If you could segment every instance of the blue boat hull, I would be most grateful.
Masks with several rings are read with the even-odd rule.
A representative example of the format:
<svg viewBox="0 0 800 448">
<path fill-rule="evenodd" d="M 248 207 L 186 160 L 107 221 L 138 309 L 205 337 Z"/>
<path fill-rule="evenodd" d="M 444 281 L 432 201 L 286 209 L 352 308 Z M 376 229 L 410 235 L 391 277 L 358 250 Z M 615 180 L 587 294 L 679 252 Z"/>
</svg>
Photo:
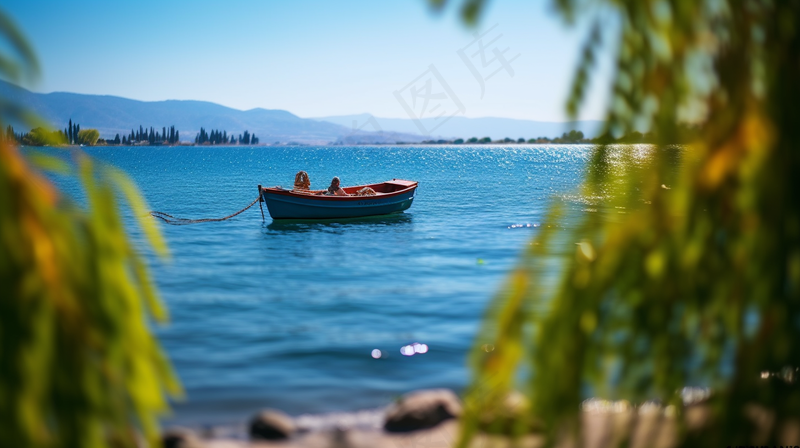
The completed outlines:
<svg viewBox="0 0 800 448">
<path fill-rule="evenodd" d="M 266 189 L 262 190 L 262 198 L 266 203 L 269 213 L 273 219 L 323 219 L 352 218 L 391 214 L 405 211 L 412 205 L 416 188 L 386 196 L 347 197 L 347 201 L 337 198 L 279 193 L 272 192 Z"/>
</svg>

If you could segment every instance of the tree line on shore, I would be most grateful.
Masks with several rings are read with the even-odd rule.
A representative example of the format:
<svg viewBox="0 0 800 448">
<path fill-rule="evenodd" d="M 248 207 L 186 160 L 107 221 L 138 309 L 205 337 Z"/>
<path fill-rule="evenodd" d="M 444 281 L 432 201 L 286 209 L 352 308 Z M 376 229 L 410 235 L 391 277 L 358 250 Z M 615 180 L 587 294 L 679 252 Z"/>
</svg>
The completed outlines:
<svg viewBox="0 0 800 448">
<path fill-rule="evenodd" d="M 200 131 L 195 138 L 195 144 L 202 145 L 223 145 L 227 144 L 234 145 L 234 144 L 255 145 L 259 143 L 259 140 L 255 134 L 251 134 L 246 129 L 243 134 L 239 134 L 238 138 L 232 134 L 229 137 L 226 131 L 212 130 L 210 133 L 201 127 Z"/>
<path fill-rule="evenodd" d="M 99 139 L 99 132 L 95 129 L 81 129 L 79 124 L 74 124 L 70 121 L 68 127 L 63 130 L 58 130 L 52 131 L 41 127 L 37 127 L 26 133 L 17 133 L 11 125 L 7 126 L 5 132 L 0 133 L 0 139 L 12 142 L 16 142 L 22 145 L 33 146 L 82 144 L 88 146 L 95 145 Z"/>
<path fill-rule="evenodd" d="M 507 137 L 503 139 L 493 140 L 489 137 L 478 138 L 474 137 L 467 139 L 460 138 L 452 140 L 446 140 L 442 139 L 436 140 L 428 140 L 421 142 L 424 144 L 522 144 L 545 143 L 584 143 L 589 142 L 585 139 L 582 131 L 571 130 L 569 133 L 565 132 L 561 137 L 552 138 L 544 137 L 540 137 L 527 139 L 523 138 L 514 139 Z"/>
<path fill-rule="evenodd" d="M 550 138 L 542 136 L 528 139 L 523 138 L 513 139 L 507 137 L 503 139 L 493 140 L 489 137 L 464 139 L 460 138 L 452 140 L 427 140 L 421 143 L 426 144 L 538 144 L 544 143 L 567 144 L 611 144 L 615 143 L 626 144 L 649 143 L 658 143 L 658 136 L 652 132 L 645 133 L 634 131 L 618 137 L 606 134 L 593 138 L 586 138 L 583 132 L 577 129 L 562 133 L 561 137 Z M 698 135 L 699 129 L 689 125 L 678 125 L 673 144 L 689 142 Z M 406 144 L 404 142 L 397 143 Z"/>
<path fill-rule="evenodd" d="M 117 133 L 114 139 L 108 139 L 103 142 L 107 145 L 149 145 L 153 146 L 160 145 L 172 145 L 180 143 L 179 131 L 176 130 L 174 126 L 166 127 L 162 127 L 161 132 L 151 126 L 149 130 L 140 125 L 138 130 L 132 129 L 130 133 L 126 136 L 124 134 L 121 138 Z"/>
<path fill-rule="evenodd" d="M 153 127 L 148 129 L 140 125 L 138 130 L 134 129 L 127 135 L 116 134 L 113 139 L 101 139 L 97 129 L 81 129 L 80 124 L 74 123 L 70 119 L 68 125 L 63 131 L 59 130 L 53 131 L 40 127 L 35 128 L 27 133 L 16 133 L 10 124 L 4 133 L 0 133 L 0 138 L 27 146 L 66 145 L 105 146 L 117 145 L 130 146 L 164 146 L 181 144 L 180 135 L 175 126 L 163 127 L 160 131 Z M 592 138 L 586 138 L 583 132 L 577 129 L 562 133 L 560 137 L 551 138 L 542 136 L 528 139 L 522 138 L 514 139 L 508 138 L 493 140 L 490 137 L 446 140 L 425 140 L 420 143 L 433 145 L 440 144 L 566 144 L 657 143 L 657 136 L 652 132 L 643 133 L 634 131 L 616 138 L 607 134 Z M 224 130 L 207 130 L 201 127 L 194 140 L 194 145 L 255 145 L 259 143 L 258 137 L 246 130 L 237 136 Z M 676 134 L 678 139 L 673 143 L 686 143 L 699 134 L 699 129 L 686 125 L 678 125 Z M 410 144 L 404 141 L 396 144 Z"/>
<path fill-rule="evenodd" d="M 97 129 L 81 129 L 80 124 L 74 122 L 70 119 L 67 127 L 62 130 L 51 130 L 41 127 L 32 128 L 28 133 L 14 131 L 13 126 L 9 125 L 4 132 L 0 132 L 0 140 L 15 142 L 21 145 L 30 146 L 57 146 L 64 145 L 109 146 L 116 145 L 131 146 L 164 146 L 181 144 L 179 131 L 174 126 L 164 127 L 160 130 L 151 126 L 149 130 L 140 124 L 138 130 L 132 128 L 129 134 L 120 136 L 118 132 L 114 138 L 102 139 Z M 198 145 L 218 145 L 222 144 L 235 145 L 255 145 L 259 143 L 258 137 L 247 130 L 237 136 L 233 134 L 228 135 L 227 131 L 212 130 L 210 133 L 202 128 L 193 141 Z"/>
</svg>

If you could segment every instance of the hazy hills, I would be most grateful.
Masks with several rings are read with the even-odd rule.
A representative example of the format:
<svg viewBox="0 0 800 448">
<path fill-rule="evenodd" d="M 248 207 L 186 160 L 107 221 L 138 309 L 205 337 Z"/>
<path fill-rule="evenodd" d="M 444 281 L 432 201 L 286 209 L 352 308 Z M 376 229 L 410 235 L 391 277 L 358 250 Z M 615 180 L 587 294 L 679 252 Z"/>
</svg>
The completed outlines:
<svg viewBox="0 0 800 448">
<path fill-rule="evenodd" d="M 425 134 L 411 119 L 378 118 L 367 114 L 313 118 L 302 118 L 283 110 L 254 109 L 243 111 L 204 101 L 174 100 L 147 102 L 112 96 L 56 92 L 44 94 L 32 92 L 0 80 L 0 98 L 24 104 L 57 128 L 65 128 L 69 120 L 80 124 L 83 129 L 94 128 L 99 130 L 102 138 L 113 138 L 117 133 L 126 135 L 139 126 L 160 128 L 174 125 L 179 132 L 182 141 L 193 141 L 200 128 L 223 130 L 236 136 L 246 130 L 256 135 L 262 144 L 284 143 L 325 144 L 418 142 L 429 139 L 483 137 L 490 136 L 493 140 L 508 137 L 516 139 L 520 137 L 527 139 L 541 136 L 554 137 L 572 129 L 581 130 L 588 137 L 595 136 L 600 126 L 600 121 L 581 121 L 569 123 L 541 122 L 503 118 L 477 118 L 453 117 L 438 128 L 433 118 L 420 120 L 424 130 L 434 130 Z M 18 124 L 12 123 L 18 131 L 29 131 Z"/>
<path fill-rule="evenodd" d="M 254 109 L 246 111 L 237 110 L 209 102 L 175 100 L 147 102 L 112 96 L 90 95 L 58 92 L 45 94 L 35 93 L 0 80 L 0 97 L 24 104 L 57 128 L 65 128 L 69 120 L 80 124 L 83 129 L 92 128 L 99 129 L 102 138 L 113 138 L 117 133 L 126 135 L 139 126 L 160 128 L 174 125 L 179 132 L 183 141 L 193 141 L 200 128 L 224 130 L 231 134 L 240 134 L 246 130 L 257 135 L 262 143 L 280 142 L 285 143 L 325 144 L 339 141 L 346 138 L 375 143 L 393 143 L 399 140 L 408 141 L 422 141 L 422 136 L 387 133 L 353 132 L 351 128 L 332 123 L 302 118 L 283 110 Z M 17 131 L 28 131 L 17 124 Z"/>
<path fill-rule="evenodd" d="M 438 138 L 433 136 L 442 136 L 449 139 L 454 138 L 489 137 L 493 140 L 498 140 L 506 137 L 516 139 L 521 137 L 527 139 L 543 136 L 553 138 L 571 130 L 581 131 L 589 138 L 596 137 L 602 125 L 602 121 L 546 122 L 491 117 L 481 118 L 471 118 L 455 116 L 437 127 L 438 123 L 432 118 L 423 119 L 419 122 L 426 131 L 433 130 L 427 139 Z M 360 128 L 365 131 L 375 131 L 379 130 L 411 134 L 421 134 L 423 130 L 412 120 L 374 117 L 368 113 L 367 114 L 349 115 L 314 118 L 319 121 L 333 123 L 352 128 Z"/>
</svg>

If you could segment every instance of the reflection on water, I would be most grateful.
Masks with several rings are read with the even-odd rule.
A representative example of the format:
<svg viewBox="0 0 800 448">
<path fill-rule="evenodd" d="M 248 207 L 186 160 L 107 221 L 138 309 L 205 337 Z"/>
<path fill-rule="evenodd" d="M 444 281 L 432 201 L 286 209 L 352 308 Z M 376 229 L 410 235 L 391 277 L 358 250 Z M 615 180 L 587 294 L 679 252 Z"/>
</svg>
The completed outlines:
<svg viewBox="0 0 800 448">
<path fill-rule="evenodd" d="M 308 232 L 329 229 L 339 229 L 351 226 L 395 226 L 412 224 L 413 215 L 409 212 L 401 212 L 392 214 L 368 217 L 348 218 L 326 219 L 289 219 L 273 220 L 264 226 L 267 230 L 275 232 Z"/>
</svg>

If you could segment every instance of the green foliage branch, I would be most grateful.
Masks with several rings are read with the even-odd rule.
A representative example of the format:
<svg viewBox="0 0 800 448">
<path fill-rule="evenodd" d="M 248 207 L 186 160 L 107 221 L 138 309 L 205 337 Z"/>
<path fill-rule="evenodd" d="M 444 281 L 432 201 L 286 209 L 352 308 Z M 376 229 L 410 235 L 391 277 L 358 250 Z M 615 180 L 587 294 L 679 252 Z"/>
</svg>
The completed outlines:
<svg viewBox="0 0 800 448">
<path fill-rule="evenodd" d="M 594 199 L 597 212 L 578 213 L 556 204 L 502 291 L 492 302 L 472 356 L 474 377 L 467 396 L 461 446 L 466 446 L 479 428 L 522 434 L 533 429 L 543 430 L 550 441 L 579 429 L 581 402 L 590 394 L 639 402 L 656 398 L 677 410 L 678 440 L 683 446 L 723 446 L 746 443 L 781 445 L 780 433 L 800 417 L 800 391 L 793 381 L 800 358 L 800 205 L 800 149 L 800 3 L 788 1 L 638 0 L 597 1 L 557 0 L 556 7 L 569 21 L 592 10 L 604 17 L 614 15 L 619 27 L 610 40 L 616 45 L 616 67 L 604 135 L 630 135 L 638 129 L 652 129 L 658 145 L 599 145 L 592 151 L 581 196 Z M 702 432 L 690 434 L 682 424 L 683 403 L 677 391 L 692 384 L 712 387 L 711 418 Z M 579 109 L 599 48 L 594 41 L 612 32 L 594 27 L 589 34 L 567 106 L 573 117 Z M 697 128 L 695 143 L 679 147 L 670 146 L 679 136 L 682 123 Z M 518 389 L 526 394 L 521 411 L 506 413 L 508 396 Z M 769 421 L 757 428 L 748 412 L 760 408 Z M 764 372 L 784 372 L 783 380 L 761 378 Z"/>
<path fill-rule="evenodd" d="M 118 211 L 120 196 L 124 198 L 135 216 L 146 217 L 147 207 L 130 179 L 114 168 L 97 166 L 86 155 L 75 151 L 72 166 L 57 158 L 35 157 L 35 169 L 9 138 L 0 139 L 0 281 L 4 292 L 0 301 L 0 447 L 139 447 L 144 437 L 153 447 L 159 443 L 157 417 L 167 410 L 166 395 L 179 396 L 180 387 L 150 328 L 151 323 L 167 319 L 141 257 L 130 243 Z M 19 82 L 38 70 L 33 53 L 12 21 L 0 11 L 0 37 L 13 54 L 0 54 L 0 75 Z M 67 199 L 41 173 L 41 168 L 79 177 L 88 201 L 83 209 Z M 10 120 L 35 123 L 26 107 L 0 99 L 0 123 Z M 139 224 L 158 254 L 166 255 L 166 247 L 153 220 L 141 218 Z M 34 134 L 46 139 L 50 133 L 41 129 Z"/>
</svg>

